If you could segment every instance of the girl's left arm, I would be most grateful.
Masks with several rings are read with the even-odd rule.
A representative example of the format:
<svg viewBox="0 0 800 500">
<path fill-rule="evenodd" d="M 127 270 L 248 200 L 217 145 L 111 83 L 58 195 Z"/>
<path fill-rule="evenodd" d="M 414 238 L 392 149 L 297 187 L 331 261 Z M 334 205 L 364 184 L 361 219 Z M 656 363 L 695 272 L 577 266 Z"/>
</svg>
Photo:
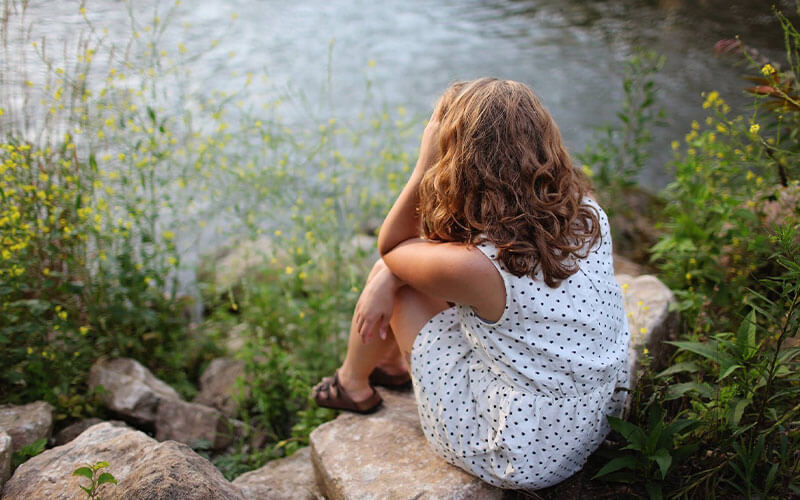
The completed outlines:
<svg viewBox="0 0 800 500">
<path fill-rule="evenodd" d="M 505 285 L 499 272 L 491 262 L 479 249 L 459 243 L 447 242 L 435 242 L 417 238 L 406 240 L 384 255 L 383 259 L 391 272 L 402 282 L 428 295 L 452 302 L 472 306 L 481 318 L 491 321 L 496 321 L 501 317 L 505 306 Z"/>
</svg>

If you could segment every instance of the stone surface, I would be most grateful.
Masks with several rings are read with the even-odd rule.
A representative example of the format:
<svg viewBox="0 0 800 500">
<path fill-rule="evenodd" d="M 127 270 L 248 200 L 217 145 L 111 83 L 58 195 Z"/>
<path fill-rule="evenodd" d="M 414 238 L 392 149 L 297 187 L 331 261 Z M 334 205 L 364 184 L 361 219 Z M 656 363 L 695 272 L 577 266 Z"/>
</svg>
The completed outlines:
<svg viewBox="0 0 800 500">
<path fill-rule="evenodd" d="M 239 377 L 244 375 L 244 365 L 242 361 L 229 358 L 217 358 L 211 362 L 200 378 L 200 391 L 193 402 L 215 408 L 228 417 L 234 417 L 238 410 L 237 393 L 237 386 L 236 382 Z M 244 397 L 248 396 L 245 389 Z"/>
<path fill-rule="evenodd" d="M 141 432 L 123 427 L 115 427 L 108 423 L 101 423 L 91 427 L 68 444 L 47 450 L 23 463 L 6 484 L 2 496 L 3 500 L 14 499 L 85 500 L 87 495 L 78 487 L 87 483 L 87 479 L 72 476 L 72 472 L 79 467 L 101 461 L 107 461 L 111 464 L 106 470 L 114 475 L 122 488 L 127 481 L 131 471 L 146 449 L 157 444 L 156 441 Z M 116 488 L 112 485 L 103 485 L 100 490 L 100 496 L 105 499 L 113 498 L 112 494 Z"/>
<path fill-rule="evenodd" d="M 294 500 L 315 500 L 323 498 L 321 493 L 315 482 L 315 478 L 310 456 L 310 448 L 306 447 L 297 451 L 289 457 L 275 460 L 256 470 L 243 474 L 234 480 L 233 484 L 239 487 L 245 497 L 249 499 Z"/>
<path fill-rule="evenodd" d="M 143 453 L 130 472 L 125 483 L 120 485 L 110 498 L 114 500 L 236 500 L 246 500 L 238 488 L 228 482 L 210 462 L 196 454 L 187 445 L 173 441 L 167 441 L 156 445 L 148 449 Z"/>
<path fill-rule="evenodd" d="M 613 265 L 615 274 L 621 274 L 633 276 L 638 276 L 645 273 L 645 268 L 626 257 L 614 253 L 613 258 Z"/>
<path fill-rule="evenodd" d="M 623 290 L 624 304 L 631 331 L 631 340 L 629 350 L 629 362 L 632 375 L 636 374 L 640 364 L 642 354 L 646 348 L 652 360 L 652 366 L 657 369 L 666 363 L 671 351 L 669 345 L 662 343 L 666 340 L 672 340 L 676 338 L 679 318 L 677 312 L 669 310 L 675 299 L 673 294 L 669 288 L 654 276 L 646 275 L 635 277 L 619 273 L 616 277 Z M 635 384 L 636 377 L 632 378 Z"/>
<path fill-rule="evenodd" d="M 106 389 L 102 396 L 107 407 L 113 411 L 142 423 L 151 423 L 155 420 L 158 404 L 162 399 L 180 400 L 178 393 L 164 382 L 157 378 L 146 368 L 135 360 L 128 358 L 119 358 L 115 359 L 101 359 L 95 362 L 90 371 L 88 384 L 91 389 L 101 385 Z"/>
<path fill-rule="evenodd" d="M 221 499 L 244 500 L 238 488 L 227 482 L 213 465 L 186 446 L 175 442 L 158 443 L 143 433 L 126 427 L 116 427 L 109 423 L 102 423 L 91 427 L 68 444 L 47 450 L 21 465 L 3 488 L 2 500 L 33 499 L 64 500 L 86 500 L 86 494 L 78 487 L 87 483 L 85 478 L 72 476 L 72 472 L 79 467 L 101 461 L 110 462 L 105 470 L 117 479 L 118 485 L 102 485 L 98 495 L 106 500 L 135 499 L 157 500 L 162 499 L 201 500 Z"/>
<path fill-rule="evenodd" d="M 12 439 L 10 435 L 4 431 L 0 431 L 0 493 L 4 485 L 10 476 L 11 461 L 12 455 Z"/>
<path fill-rule="evenodd" d="M 325 496 L 331 500 L 354 499 L 364 500 L 377 499 L 414 499 L 489 500 L 503 498 L 503 491 L 492 487 L 442 460 L 430 449 L 420 427 L 413 393 L 399 393 L 391 391 L 381 391 L 384 401 L 383 409 L 369 416 L 346 413 L 314 430 L 310 436 L 312 460 L 318 485 Z"/>
<path fill-rule="evenodd" d="M 19 406 L 11 405 L 0 405 L 0 431 L 4 431 L 12 438 L 12 450 L 16 451 L 42 438 L 50 438 L 53 427 L 53 407 L 43 400 Z"/>
<path fill-rule="evenodd" d="M 159 441 L 174 440 L 192 446 L 220 450 L 231 444 L 235 429 L 225 416 L 216 409 L 203 405 L 172 399 L 164 399 L 159 403 L 155 425 L 156 429 L 156 437 Z"/>
<path fill-rule="evenodd" d="M 76 438 L 90 427 L 103 422 L 103 420 L 98 418 L 89 418 L 89 419 L 78 421 L 60 430 L 55 436 L 55 445 L 60 446 L 65 444 Z M 116 420 L 107 422 L 114 426 L 125 426 L 126 424 L 121 421 Z"/>
</svg>

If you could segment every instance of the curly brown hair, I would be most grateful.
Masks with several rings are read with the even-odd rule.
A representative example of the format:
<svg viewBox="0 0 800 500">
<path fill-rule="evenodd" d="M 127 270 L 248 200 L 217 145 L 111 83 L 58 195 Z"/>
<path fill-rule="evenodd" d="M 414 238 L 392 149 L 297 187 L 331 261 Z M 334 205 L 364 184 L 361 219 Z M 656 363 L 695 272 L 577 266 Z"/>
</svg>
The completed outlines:
<svg viewBox="0 0 800 500">
<path fill-rule="evenodd" d="M 535 277 L 540 269 L 546 285 L 553 287 L 579 270 L 578 260 L 586 257 L 600 237 L 599 213 L 582 201 L 589 191 L 589 183 L 583 173 L 575 169 L 563 144 L 558 127 L 529 87 L 519 82 L 489 78 L 456 83 L 448 88 L 438 102 L 432 118 L 439 121 L 439 159 L 425 174 L 420 185 L 420 216 L 423 233 L 427 239 L 477 244 L 488 240 L 499 249 L 498 258 L 513 275 Z"/>
</svg>

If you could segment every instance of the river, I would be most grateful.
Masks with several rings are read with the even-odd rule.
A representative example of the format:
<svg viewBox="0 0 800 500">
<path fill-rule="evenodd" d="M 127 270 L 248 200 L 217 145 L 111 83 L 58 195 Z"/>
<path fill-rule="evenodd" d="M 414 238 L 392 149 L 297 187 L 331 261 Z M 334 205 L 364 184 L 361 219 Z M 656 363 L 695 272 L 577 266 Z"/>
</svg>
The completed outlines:
<svg viewBox="0 0 800 500">
<path fill-rule="evenodd" d="M 339 113 L 355 107 L 364 100 L 365 79 L 369 78 L 378 97 L 391 106 L 401 105 L 419 115 L 427 114 L 438 93 L 452 81 L 490 75 L 519 80 L 531 85 L 554 116 L 571 151 L 582 151 L 596 127 L 614 120 L 622 95 L 620 71 L 625 60 L 638 45 L 665 54 L 668 63 L 658 77 L 661 101 L 668 112 L 666 126 L 656 131 L 655 155 L 640 182 L 657 189 L 665 184 L 671 175 L 663 166 L 669 155 L 667 142 L 686 133 L 692 120 L 704 118 L 701 92 L 717 89 L 725 98 L 744 105 L 742 70 L 732 57 L 717 58 L 711 49 L 717 40 L 736 36 L 772 56 L 780 56 L 783 42 L 780 28 L 766 1 L 689 0 L 408 0 L 396 3 L 365 0 L 269 0 L 185 0 L 177 9 L 171 23 L 179 28 L 166 32 L 164 46 L 205 47 L 218 38 L 219 46 L 191 68 L 196 82 L 208 88 L 226 89 L 232 72 L 267 72 L 271 88 L 285 87 L 313 98 L 326 83 L 330 46 L 332 94 Z M 77 1 L 30 1 L 27 18 L 50 39 L 70 39 L 83 23 Z M 173 2 L 101 0 L 85 1 L 87 16 L 99 27 L 107 27 L 111 37 L 128 23 L 127 6 L 141 19 L 151 19 L 157 10 L 165 13 Z M 790 2 L 784 2 L 783 10 L 791 11 Z"/>
</svg>

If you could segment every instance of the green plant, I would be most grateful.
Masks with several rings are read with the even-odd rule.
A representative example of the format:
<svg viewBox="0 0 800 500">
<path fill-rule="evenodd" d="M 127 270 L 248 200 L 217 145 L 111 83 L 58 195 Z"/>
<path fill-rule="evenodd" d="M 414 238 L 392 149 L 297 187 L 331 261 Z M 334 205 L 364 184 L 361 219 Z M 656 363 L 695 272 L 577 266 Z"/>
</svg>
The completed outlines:
<svg viewBox="0 0 800 500">
<path fill-rule="evenodd" d="M 660 407 L 653 405 L 649 410 L 647 425 L 643 428 L 619 418 L 607 416 L 611 428 L 621 434 L 627 444 L 621 450 L 626 451 L 607 462 L 592 478 L 629 483 L 643 482 L 649 497 L 654 500 L 663 498 L 663 487 L 673 464 L 681 462 L 698 448 L 696 443 L 676 447 L 675 437 L 691 429 L 697 423 L 687 419 L 681 419 L 667 424 L 664 419 L 666 414 Z"/>
<path fill-rule="evenodd" d="M 638 177 L 650 158 L 652 142 L 652 128 L 660 123 L 665 114 L 657 105 L 658 89 L 654 80 L 666 60 L 653 51 L 638 49 L 625 62 L 623 74 L 623 99 L 617 122 L 597 129 L 592 141 L 583 152 L 575 155 L 584 172 L 590 177 L 598 200 L 609 216 L 615 245 L 615 251 L 643 263 L 647 258 L 646 252 L 640 251 L 656 241 L 653 222 L 658 219 L 661 204 L 656 196 L 638 184 Z"/>
<path fill-rule="evenodd" d="M 41 438 L 33 442 L 24 446 L 12 454 L 12 459 L 11 464 L 12 470 L 16 468 L 29 459 L 43 452 L 47 444 L 47 438 Z"/>
<path fill-rule="evenodd" d="M 109 462 L 101 461 L 94 464 L 88 464 L 73 471 L 73 476 L 78 476 L 87 478 L 89 482 L 88 486 L 78 485 L 86 494 L 89 500 L 100 500 L 99 493 L 99 488 L 105 484 L 111 484 L 118 485 L 117 481 L 111 473 L 107 472 L 99 472 L 103 469 L 109 466 Z"/>
</svg>

